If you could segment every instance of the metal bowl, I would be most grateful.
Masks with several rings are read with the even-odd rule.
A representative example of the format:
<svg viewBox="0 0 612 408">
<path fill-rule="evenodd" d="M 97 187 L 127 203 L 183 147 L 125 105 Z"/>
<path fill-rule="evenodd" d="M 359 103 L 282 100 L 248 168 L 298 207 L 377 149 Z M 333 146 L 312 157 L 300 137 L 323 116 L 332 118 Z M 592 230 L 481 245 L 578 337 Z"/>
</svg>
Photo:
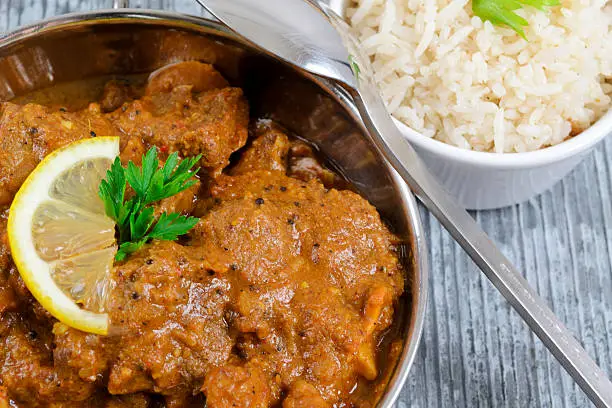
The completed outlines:
<svg viewBox="0 0 612 408">
<path fill-rule="evenodd" d="M 290 130 L 314 143 L 347 179 L 377 208 L 393 230 L 405 240 L 403 259 L 407 273 L 407 290 L 396 316 L 395 328 L 403 340 L 403 349 L 398 359 L 390 362 L 388 356 L 381 355 L 381 367 L 385 367 L 380 378 L 389 380 L 379 399 L 378 407 L 391 407 L 399 394 L 415 357 L 423 327 L 427 293 L 427 266 L 425 242 L 415 199 L 401 179 L 379 155 L 369 140 L 353 103 L 343 90 L 332 83 L 307 76 L 256 50 L 213 21 L 179 14 L 157 11 L 124 9 L 65 15 L 17 30 L 0 39 L 0 101 L 5 101 L 54 84 L 105 75 L 121 75 L 149 72 L 169 63 L 185 60 L 199 60 L 214 64 L 233 84 L 244 88 L 254 115 L 272 117 Z"/>
</svg>

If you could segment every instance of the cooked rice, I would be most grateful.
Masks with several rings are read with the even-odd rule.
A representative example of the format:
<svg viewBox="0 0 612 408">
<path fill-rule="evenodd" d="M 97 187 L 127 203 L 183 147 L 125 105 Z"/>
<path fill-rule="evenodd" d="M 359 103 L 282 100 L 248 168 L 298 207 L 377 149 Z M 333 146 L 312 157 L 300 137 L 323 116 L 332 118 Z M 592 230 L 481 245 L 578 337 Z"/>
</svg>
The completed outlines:
<svg viewBox="0 0 612 408">
<path fill-rule="evenodd" d="M 499 152 L 526 152 L 557 144 L 585 129 L 607 112 L 612 103 L 612 0 L 562 0 L 562 5 L 544 13 L 531 8 L 516 11 L 530 23 L 525 30 L 528 42 L 508 28 L 497 27 L 474 16 L 469 0 L 360 0 L 347 12 L 351 23 L 358 33 L 365 51 L 372 59 L 376 75 L 390 112 L 398 119 L 424 135 L 467 149 Z"/>
</svg>

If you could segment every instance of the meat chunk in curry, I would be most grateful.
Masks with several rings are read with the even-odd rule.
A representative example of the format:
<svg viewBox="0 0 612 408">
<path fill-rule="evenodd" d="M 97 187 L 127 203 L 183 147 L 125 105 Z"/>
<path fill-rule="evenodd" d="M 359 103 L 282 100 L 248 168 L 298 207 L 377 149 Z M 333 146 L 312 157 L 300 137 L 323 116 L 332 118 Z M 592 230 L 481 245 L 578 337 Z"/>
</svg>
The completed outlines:
<svg viewBox="0 0 612 408">
<path fill-rule="evenodd" d="M 116 79 L 106 85 L 100 98 L 81 110 L 67 111 L 30 103 L 24 105 L 7 102 L 0 105 L 0 393 L 0 403 L 20 407 L 284 407 L 374 407 L 377 397 L 358 398 L 352 393 L 358 384 L 367 386 L 381 375 L 379 344 L 393 322 L 395 309 L 404 290 L 404 272 L 398 256 L 399 239 L 388 230 L 374 207 L 353 191 L 335 187 L 339 178 L 320 161 L 313 149 L 270 122 L 253 122 L 249 141 L 248 104 L 240 88 L 233 88 L 212 66 L 192 61 L 168 66 L 152 74 L 143 90 Z M 30 296 L 12 261 L 6 233 L 7 208 L 26 177 L 47 154 L 78 139 L 99 135 L 120 135 L 122 161 L 137 161 L 148 148 L 155 145 L 163 156 L 176 151 L 183 157 L 202 154 L 201 183 L 158 204 L 155 212 L 179 212 L 200 217 L 198 225 L 179 242 L 154 241 L 113 267 L 107 307 L 115 332 L 107 337 L 81 332 L 56 321 Z"/>
<path fill-rule="evenodd" d="M 123 135 L 140 140 L 145 144 L 157 146 L 162 153 L 178 152 L 183 156 L 203 155 L 201 166 L 212 174 L 217 175 L 229 164 L 230 155 L 244 145 L 247 139 L 249 118 L 248 105 L 240 88 L 229 87 L 219 73 L 208 65 L 191 62 L 172 65 L 153 74 L 145 90 L 145 95 L 140 99 L 124 102 L 120 108 L 108 114 L 109 119 Z"/>
<path fill-rule="evenodd" d="M 117 130 L 108 117 L 102 114 L 97 104 L 93 104 L 87 109 L 76 112 L 68 112 L 64 110 L 55 110 L 36 104 L 29 104 L 22 106 L 13 103 L 8 102 L 0 104 L 0 207 L 7 206 L 29 174 L 46 155 L 57 149 L 83 138 L 98 135 L 110 135 L 117 134 Z"/>
</svg>

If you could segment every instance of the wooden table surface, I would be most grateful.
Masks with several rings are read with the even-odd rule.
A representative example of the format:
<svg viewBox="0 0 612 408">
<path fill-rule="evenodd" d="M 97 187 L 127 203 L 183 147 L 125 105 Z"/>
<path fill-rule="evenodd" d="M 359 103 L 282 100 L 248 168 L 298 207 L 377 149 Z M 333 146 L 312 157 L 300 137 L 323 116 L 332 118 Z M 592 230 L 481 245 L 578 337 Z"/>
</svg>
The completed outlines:
<svg viewBox="0 0 612 408">
<path fill-rule="evenodd" d="M 589 401 L 556 361 L 432 216 L 421 208 L 422 220 L 426 231 L 431 268 L 431 293 L 421 347 L 397 407 L 589 407 Z M 572 173 L 549 191 L 525 203 L 500 210 L 475 212 L 476 219 L 583 344 L 588 352 L 608 374 L 612 374 L 611 332 L 612 328 L 612 158 L 612 139 L 609 138 Z M 111 7 L 112 0 L 0 0 L 0 33 L 58 14 Z M 193 0 L 132 0 L 132 7 L 164 9 L 199 15 L 203 13 Z"/>
</svg>

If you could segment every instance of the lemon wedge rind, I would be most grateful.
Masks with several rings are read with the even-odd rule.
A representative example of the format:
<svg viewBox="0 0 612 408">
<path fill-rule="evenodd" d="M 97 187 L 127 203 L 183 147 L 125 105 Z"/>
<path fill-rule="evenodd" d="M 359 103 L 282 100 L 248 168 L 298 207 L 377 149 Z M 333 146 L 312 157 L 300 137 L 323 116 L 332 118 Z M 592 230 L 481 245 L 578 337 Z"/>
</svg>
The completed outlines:
<svg viewBox="0 0 612 408">
<path fill-rule="evenodd" d="M 49 190 L 54 181 L 65 171 L 88 159 L 105 158 L 112 160 L 119 155 L 119 137 L 99 137 L 94 139 L 85 139 L 55 151 L 46 157 L 28 177 L 15 197 L 11 206 L 8 222 L 8 234 L 12 257 L 27 287 L 39 303 L 56 318 L 69 326 L 86 332 L 104 335 L 108 334 L 109 322 L 108 314 L 89 311 L 82 308 L 56 284 L 53 278 L 51 265 L 41 257 L 36 248 L 33 233 L 33 223 L 35 212 L 43 203 L 54 200 L 51 196 Z"/>
</svg>

